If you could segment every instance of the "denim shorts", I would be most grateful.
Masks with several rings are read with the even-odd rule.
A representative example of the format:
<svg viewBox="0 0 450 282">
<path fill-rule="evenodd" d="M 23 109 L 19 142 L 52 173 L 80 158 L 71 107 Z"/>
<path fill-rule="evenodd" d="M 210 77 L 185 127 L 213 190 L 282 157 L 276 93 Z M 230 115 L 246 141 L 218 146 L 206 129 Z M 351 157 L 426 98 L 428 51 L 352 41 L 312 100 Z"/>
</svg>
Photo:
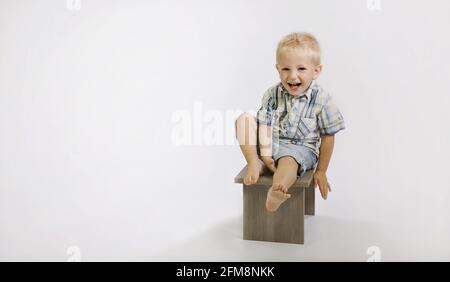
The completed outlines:
<svg viewBox="0 0 450 282">
<path fill-rule="evenodd" d="M 314 169 L 317 163 L 317 157 L 313 151 L 309 148 L 299 143 L 281 139 L 278 141 L 273 139 L 272 150 L 272 154 L 274 161 L 275 159 L 276 166 L 278 161 L 281 157 L 289 156 L 295 159 L 299 165 L 298 174 L 301 178 L 307 170 Z M 261 156 L 259 147 L 258 143 L 257 150 L 258 156 L 262 157 Z"/>
</svg>

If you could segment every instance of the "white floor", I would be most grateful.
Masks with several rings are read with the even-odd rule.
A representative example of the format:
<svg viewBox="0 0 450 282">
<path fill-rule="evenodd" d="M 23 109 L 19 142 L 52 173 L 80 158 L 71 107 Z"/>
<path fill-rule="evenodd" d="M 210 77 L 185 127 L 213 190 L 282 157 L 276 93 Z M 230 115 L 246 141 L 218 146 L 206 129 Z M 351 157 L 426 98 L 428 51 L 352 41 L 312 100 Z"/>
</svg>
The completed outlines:
<svg viewBox="0 0 450 282">
<path fill-rule="evenodd" d="M 342 219 L 324 216 L 307 217 L 306 224 L 306 240 L 304 245 L 274 243 L 242 240 L 242 218 L 238 217 L 224 220 L 206 231 L 174 245 L 157 254 L 153 259 L 168 261 L 298 261 L 358 261 L 363 262 L 373 258 L 375 254 L 370 251 L 370 247 L 375 246 L 379 248 L 379 261 L 450 261 L 450 245 L 449 241 L 435 242 L 416 241 L 392 230 L 384 229 L 376 224 L 346 219 Z M 448 233 L 442 237 L 449 237 Z"/>
<path fill-rule="evenodd" d="M 370 218 L 368 214 L 355 211 L 355 215 L 334 215 L 326 214 L 320 209 L 326 207 L 322 200 L 317 199 L 318 211 L 316 216 L 307 216 L 305 224 L 305 245 L 285 244 L 242 240 L 241 196 L 239 188 L 231 184 L 234 201 L 216 201 L 190 208 L 175 199 L 145 207 L 139 205 L 143 202 L 149 205 L 151 201 L 141 201 L 134 199 L 135 206 L 125 197 L 121 203 L 100 203 L 93 209 L 87 201 L 84 211 L 80 209 L 83 205 L 79 205 L 77 210 L 70 210 L 72 204 L 68 203 L 67 209 L 62 206 L 50 207 L 51 201 L 42 206 L 37 201 L 26 208 L 22 207 L 21 214 L 17 208 L 3 205 L 3 211 L 17 209 L 16 216 L 5 217 L 3 212 L 1 219 L 2 225 L 0 247 L 0 261 L 66 261 L 73 258 L 73 253 L 67 253 L 69 246 L 75 246 L 80 250 L 80 261 L 362 261 L 366 261 L 375 255 L 367 253 L 369 247 L 374 246 L 379 247 L 380 261 L 450 261 L 450 232 L 447 221 L 437 224 L 432 220 L 428 224 L 403 222 L 396 216 L 381 218 L 377 221 L 363 220 L 356 218 Z M 214 205 L 217 209 L 202 213 L 197 211 L 206 210 Z M 171 210 L 176 205 L 180 205 L 178 211 Z M 331 199 L 327 204 L 332 205 Z"/>
<path fill-rule="evenodd" d="M 274 243 L 242 240 L 242 217 L 237 217 L 224 220 L 208 230 L 161 252 L 156 256 L 164 260 L 185 260 L 189 261 L 201 260 L 208 261 L 212 260 L 229 261 L 315 261 L 328 260 L 332 261 L 339 260 L 364 261 L 369 257 L 365 254 L 367 247 L 376 240 L 376 228 L 372 225 L 361 222 L 355 222 L 320 216 L 316 217 L 307 217 L 306 224 L 306 241 L 304 245 Z"/>
</svg>

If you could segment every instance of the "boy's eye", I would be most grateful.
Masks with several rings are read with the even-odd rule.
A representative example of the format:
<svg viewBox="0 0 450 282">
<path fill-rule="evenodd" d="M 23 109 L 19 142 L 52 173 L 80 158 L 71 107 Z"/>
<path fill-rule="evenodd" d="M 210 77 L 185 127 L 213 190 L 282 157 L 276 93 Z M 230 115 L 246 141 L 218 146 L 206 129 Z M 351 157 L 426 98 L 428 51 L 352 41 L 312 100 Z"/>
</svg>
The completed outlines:
<svg viewBox="0 0 450 282">
<path fill-rule="evenodd" d="M 284 71 L 288 71 L 290 69 L 286 68 L 281 69 Z"/>
<path fill-rule="evenodd" d="M 307 69 L 305 68 L 301 67 L 303 68 L 299 68 L 298 70 L 302 71 Z"/>
</svg>

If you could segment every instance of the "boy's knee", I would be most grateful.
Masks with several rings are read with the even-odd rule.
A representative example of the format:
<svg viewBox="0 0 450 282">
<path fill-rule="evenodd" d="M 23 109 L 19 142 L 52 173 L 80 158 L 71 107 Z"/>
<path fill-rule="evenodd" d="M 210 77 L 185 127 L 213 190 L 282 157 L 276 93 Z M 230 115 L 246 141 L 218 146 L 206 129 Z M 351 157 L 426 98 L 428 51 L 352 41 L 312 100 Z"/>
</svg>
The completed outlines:
<svg viewBox="0 0 450 282">
<path fill-rule="evenodd" d="M 278 161 L 279 165 L 280 163 L 294 165 L 298 166 L 298 164 L 294 157 L 288 156 L 283 156 L 285 157 L 281 157 Z"/>
</svg>

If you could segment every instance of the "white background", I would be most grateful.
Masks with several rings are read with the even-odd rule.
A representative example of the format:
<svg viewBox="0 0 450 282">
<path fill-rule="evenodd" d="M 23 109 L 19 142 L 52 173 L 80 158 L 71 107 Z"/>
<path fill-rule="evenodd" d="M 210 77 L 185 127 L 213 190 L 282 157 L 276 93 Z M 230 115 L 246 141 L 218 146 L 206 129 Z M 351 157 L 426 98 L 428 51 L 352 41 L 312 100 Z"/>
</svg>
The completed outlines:
<svg viewBox="0 0 450 282">
<path fill-rule="evenodd" d="M 68 260 L 67 247 L 78 246 L 83 260 L 346 260 L 367 261 L 367 247 L 379 246 L 382 260 L 450 260 L 450 178 L 449 174 L 450 42 L 448 35 L 450 2 L 445 0 L 417 1 L 397 0 L 381 1 L 381 10 L 369 10 L 365 0 L 330 1 L 236 1 L 138 1 L 82 0 L 80 11 L 67 9 L 65 0 L 0 0 L 0 260 Z M 277 82 L 274 54 L 277 41 L 291 31 L 308 31 L 316 35 L 322 44 L 324 71 L 319 81 L 333 96 L 343 113 L 348 128 L 337 135 L 335 150 L 328 174 L 333 190 L 327 202 L 317 198 L 317 216 L 307 218 L 305 246 L 242 241 L 242 190 L 232 180 L 245 163 L 237 146 L 175 146 L 172 141 L 172 114 L 179 109 L 193 113 L 195 101 L 202 103 L 203 111 L 256 110 L 266 89 Z M 233 134 L 233 123 L 223 121 L 227 134 Z"/>
</svg>

